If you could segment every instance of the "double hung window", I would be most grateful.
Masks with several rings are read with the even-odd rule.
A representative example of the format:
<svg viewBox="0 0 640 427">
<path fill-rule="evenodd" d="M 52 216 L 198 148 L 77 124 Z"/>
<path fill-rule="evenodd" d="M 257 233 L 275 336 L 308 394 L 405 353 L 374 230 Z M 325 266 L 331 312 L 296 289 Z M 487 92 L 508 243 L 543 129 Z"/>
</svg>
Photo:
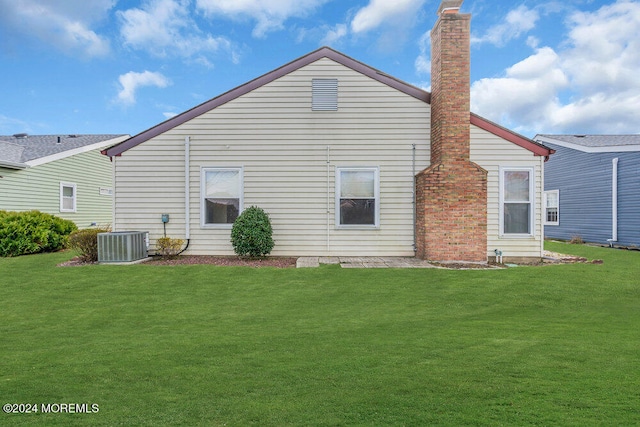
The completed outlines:
<svg viewBox="0 0 640 427">
<path fill-rule="evenodd" d="M 60 212 L 71 213 L 76 212 L 77 186 L 73 183 L 60 182 L 59 190 L 60 204 Z"/>
<path fill-rule="evenodd" d="M 242 210 L 243 174 L 242 168 L 202 168 L 201 195 L 201 210 L 202 226 L 232 225 Z"/>
<path fill-rule="evenodd" d="M 336 224 L 340 227 L 379 227 L 379 168 L 338 168 L 336 178 Z"/>
<path fill-rule="evenodd" d="M 529 236 L 533 235 L 534 203 L 535 199 L 534 182 L 534 173 L 532 168 L 501 168 L 500 173 L 500 231 L 501 235 L 525 235 Z"/>
<path fill-rule="evenodd" d="M 545 212 L 545 225 L 559 225 L 559 190 L 552 190 L 544 192 Z"/>
</svg>

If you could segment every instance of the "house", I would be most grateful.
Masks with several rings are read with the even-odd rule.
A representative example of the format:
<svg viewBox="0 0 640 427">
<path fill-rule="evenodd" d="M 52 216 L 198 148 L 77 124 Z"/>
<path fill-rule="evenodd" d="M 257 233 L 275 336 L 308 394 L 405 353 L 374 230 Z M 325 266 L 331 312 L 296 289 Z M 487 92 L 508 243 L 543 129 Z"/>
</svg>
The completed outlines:
<svg viewBox="0 0 640 427">
<path fill-rule="evenodd" d="M 435 260 L 487 261 L 499 249 L 506 259 L 542 257 L 542 178 L 544 162 L 552 150 L 469 112 L 470 15 L 458 13 L 462 1 L 446 1 L 441 5 L 433 32 L 433 93 L 421 90 L 325 46 L 103 151 L 114 163 L 115 230 L 149 230 L 152 243 L 166 231 L 168 236 L 188 239 L 188 254 L 233 255 L 230 239 L 231 224 L 244 207 L 258 205 L 271 216 L 276 244 L 272 255 L 413 256 Z M 169 222 L 163 225 L 162 216 L 167 213 Z"/>
<path fill-rule="evenodd" d="M 545 165 L 544 185 L 545 193 L 545 203 L 544 228 L 546 237 L 567 240 L 578 238 L 588 242 L 626 246 L 640 246 L 640 135 L 537 135 L 534 139 L 554 149 L 556 153 Z"/>
<path fill-rule="evenodd" d="M 100 154 L 101 149 L 127 139 L 130 135 L 30 135 L 22 133 L 9 136 L 0 136 L 0 210 L 17 211 L 37 210 L 71 220 L 80 228 L 85 228 L 95 225 L 109 225 L 112 221 L 112 202 L 113 174 L 109 159 Z"/>
</svg>

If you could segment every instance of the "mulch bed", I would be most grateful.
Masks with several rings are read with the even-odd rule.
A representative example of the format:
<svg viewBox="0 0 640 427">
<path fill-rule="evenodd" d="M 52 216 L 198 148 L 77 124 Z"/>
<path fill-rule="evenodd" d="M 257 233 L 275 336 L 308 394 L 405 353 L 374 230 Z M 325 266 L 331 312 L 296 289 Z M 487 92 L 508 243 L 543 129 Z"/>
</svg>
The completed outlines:
<svg viewBox="0 0 640 427">
<path fill-rule="evenodd" d="M 155 257 L 146 264 L 159 265 L 191 265 L 206 264 L 220 266 L 264 267 L 287 268 L 295 268 L 296 264 L 297 258 L 293 257 L 276 257 L 254 258 L 244 258 L 236 256 L 214 256 L 183 255 L 174 257 Z"/>
<path fill-rule="evenodd" d="M 276 257 L 254 258 L 244 258 L 236 256 L 208 256 L 186 255 L 187 256 L 163 257 L 156 256 L 144 262 L 144 264 L 153 265 L 200 265 L 204 264 L 220 266 L 264 267 L 285 268 L 296 268 L 297 257 Z M 84 263 L 79 257 L 75 257 L 70 260 L 57 265 L 60 267 L 68 267 L 90 265 L 99 263 Z"/>
</svg>

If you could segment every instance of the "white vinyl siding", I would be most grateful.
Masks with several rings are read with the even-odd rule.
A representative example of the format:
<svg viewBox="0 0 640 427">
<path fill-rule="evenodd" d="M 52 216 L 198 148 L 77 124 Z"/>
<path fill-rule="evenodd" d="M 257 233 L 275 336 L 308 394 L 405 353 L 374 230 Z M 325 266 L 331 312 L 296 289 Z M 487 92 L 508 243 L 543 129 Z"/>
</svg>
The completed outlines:
<svg viewBox="0 0 640 427">
<path fill-rule="evenodd" d="M 113 184 L 112 164 L 109 158 L 103 155 L 97 150 L 78 154 L 22 170 L 6 169 L 0 167 L 0 199 L 0 209 L 12 211 L 18 211 L 37 210 L 71 220 L 80 228 L 88 228 L 93 224 L 105 226 L 112 225 L 112 206 L 113 198 L 109 195 L 104 195 L 100 193 L 100 188 L 112 188 Z M 60 182 L 76 183 L 76 203 L 75 212 L 61 212 L 60 191 Z"/>
<path fill-rule="evenodd" d="M 375 228 L 379 227 L 379 208 L 380 204 L 379 187 L 379 168 L 339 168 L 336 169 L 336 223 L 339 228 Z"/>
<path fill-rule="evenodd" d="M 270 215 L 276 243 L 272 254 L 277 256 L 328 255 L 359 256 L 413 256 L 413 144 L 416 144 L 416 173 L 429 165 L 429 105 L 328 59 L 321 59 L 187 122 L 114 158 L 117 180 L 114 191 L 116 203 L 116 230 L 149 230 L 152 243 L 163 234 L 161 213 L 169 213 L 172 221 L 167 224 L 167 236 L 185 238 L 184 175 L 185 156 L 184 137 L 190 136 L 190 254 L 231 255 L 230 230 L 217 228 L 207 229 L 200 228 L 200 173 L 202 167 L 243 167 L 243 206 L 259 206 Z M 367 230 L 337 228 L 335 218 L 335 167 L 367 167 L 380 165 L 379 191 L 380 195 L 379 228 Z M 313 78 L 339 79 L 340 89 L 340 110 L 329 115 L 310 110 Z"/>
<path fill-rule="evenodd" d="M 544 218 L 544 225 L 559 225 L 559 190 L 544 191 L 544 205 L 545 209 Z"/>
<path fill-rule="evenodd" d="M 495 256 L 494 249 L 500 250 L 507 259 L 511 257 L 541 257 L 543 244 L 542 229 L 542 178 L 544 162 L 544 157 L 535 155 L 531 152 L 484 130 L 472 124 L 471 129 L 471 160 L 475 162 L 488 171 L 487 231 L 488 237 L 487 248 L 488 256 Z M 533 170 L 535 199 L 533 200 L 534 210 L 534 216 L 532 234 L 519 236 L 505 236 L 500 234 L 500 167 L 508 167 Z"/>
<path fill-rule="evenodd" d="M 114 190 L 116 207 L 116 230 L 149 230 L 152 242 L 163 235 L 162 213 L 169 213 L 172 221 L 167 224 L 167 236 L 185 238 L 185 157 L 184 138 L 190 136 L 190 168 L 188 172 L 190 193 L 190 254 L 232 255 L 229 229 L 201 229 L 201 167 L 243 168 L 243 204 L 260 206 L 270 215 L 276 243 L 272 254 L 279 256 L 329 255 L 352 256 L 413 256 L 413 206 L 414 174 L 429 166 L 430 105 L 325 58 L 308 65 L 199 116 L 123 153 L 121 157 L 114 157 L 117 180 Z M 542 253 L 541 183 L 544 158 L 475 126 L 471 126 L 471 159 L 488 171 L 488 231 L 487 256 L 493 256 L 495 248 L 502 250 L 505 257 L 540 257 Z M 336 168 L 370 167 L 379 165 L 379 227 L 366 230 L 340 228 L 336 219 Z M 499 166 L 533 168 L 535 177 L 535 218 L 532 235 L 514 238 L 499 236 Z M 312 79 L 339 80 L 339 111 L 327 115 L 312 111 Z"/>
<path fill-rule="evenodd" d="M 72 213 L 76 213 L 76 201 L 77 187 L 75 183 L 70 183 L 60 182 L 59 192 L 60 196 L 60 212 Z"/>
</svg>

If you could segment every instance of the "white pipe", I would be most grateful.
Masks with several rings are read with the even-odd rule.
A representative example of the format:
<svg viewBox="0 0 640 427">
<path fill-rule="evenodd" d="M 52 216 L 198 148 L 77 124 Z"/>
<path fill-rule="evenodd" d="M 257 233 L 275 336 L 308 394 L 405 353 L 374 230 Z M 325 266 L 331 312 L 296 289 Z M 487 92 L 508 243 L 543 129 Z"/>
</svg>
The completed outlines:
<svg viewBox="0 0 640 427">
<path fill-rule="evenodd" d="M 188 240 L 190 239 L 190 137 L 185 135 L 185 201 L 185 239 Z"/>
<path fill-rule="evenodd" d="M 413 228 L 413 248 L 415 254 L 417 251 L 417 241 L 416 224 L 417 216 L 416 193 L 416 144 L 412 144 L 412 169 L 413 183 L 412 192 L 413 216 L 412 220 Z"/>
<path fill-rule="evenodd" d="M 326 214 L 327 228 L 326 232 L 327 232 L 326 238 L 327 250 L 327 256 L 330 252 L 330 205 L 331 201 L 330 194 L 330 146 L 326 146 L 326 151 L 327 159 L 326 157 L 327 175 L 327 203 Z"/>
<path fill-rule="evenodd" d="M 618 239 L 618 163 L 619 159 L 615 157 L 612 161 L 612 238 L 611 240 L 615 243 Z"/>
<path fill-rule="evenodd" d="M 112 164 L 112 171 L 111 169 L 112 177 L 112 216 L 111 231 L 113 232 L 117 231 L 116 220 L 116 203 L 117 199 L 116 172 L 116 166 L 117 156 L 110 157 Z"/>
</svg>

